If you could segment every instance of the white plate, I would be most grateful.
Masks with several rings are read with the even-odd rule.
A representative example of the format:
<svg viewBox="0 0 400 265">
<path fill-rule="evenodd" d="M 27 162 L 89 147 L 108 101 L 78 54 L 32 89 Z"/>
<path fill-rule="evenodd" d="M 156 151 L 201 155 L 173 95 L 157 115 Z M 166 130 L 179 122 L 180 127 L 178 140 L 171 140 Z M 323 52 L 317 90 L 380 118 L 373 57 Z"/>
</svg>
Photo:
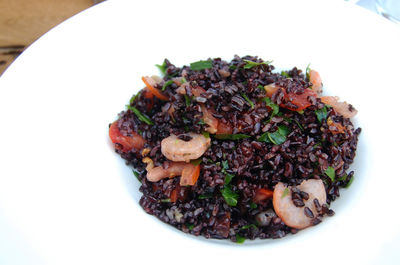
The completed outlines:
<svg viewBox="0 0 400 265">
<path fill-rule="evenodd" d="M 396 159 L 399 148 L 398 139 L 398 72 L 400 32 L 398 27 L 371 13 L 341 1 L 202 1 L 193 2 L 157 1 L 108 1 L 83 12 L 50 31 L 25 51 L 0 78 L 0 264 L 133 264 L 146 261 L 174 264 L 257 264 L 261 263 L 284 264 L 298 262 L 333 264 L 379 264 L 399 262 L 400 224 L 397 212 L 400 177 Z M 158 73 L 154 65 L 167 57 L 178 66 L 209 57 L 221 57 L 230 61 L 234 54 L 259 56 L 274 63 L 279 68 L 306 67 L 309 62 L 321 73 L 327 94 L 340 96 L 358 108 L 359 112 L 356 123 L 363 128 L 355 165 L 355 182 L 333 205 L 336 215 L 317 226 L 280 240 L 264 240 L 242 245 L 219 241 L 209 241 L 182 233 L 145 214 L 139 205 L 138 183 L 124 163 L 113 151 L 107 136 L 108 123 L 113 121 L 135 91 L 143 86 L 140 76 Z"/>
</svg>

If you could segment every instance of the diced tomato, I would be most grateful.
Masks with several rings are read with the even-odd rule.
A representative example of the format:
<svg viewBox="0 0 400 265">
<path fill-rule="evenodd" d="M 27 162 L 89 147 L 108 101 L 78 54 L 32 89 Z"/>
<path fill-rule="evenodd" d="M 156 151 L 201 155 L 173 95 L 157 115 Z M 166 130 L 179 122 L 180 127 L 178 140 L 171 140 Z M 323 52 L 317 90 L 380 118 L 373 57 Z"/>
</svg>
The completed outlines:
<svg viewBox="0 0 400 265">
<path fill-rule="evenodd" d="M 329 130 L 330 130 L 332 134 L 336 134 L 343 133 L 347 130 L 346 129 L 342 124 L 335 122 L 329 117 L 327 120 L 327 125 L 329 126 Z"/>
<path fill-rule="evenodd" d="M 143 90 L 143 97 L 149 99 L 153 99 L 154 96 L 146 86 Z"/>
<path fill-rule="evenodd" d="M 145 84 L 148 89 L 153 95 L 162 100 L 167 101 L 168 99 L 168 97 L 167 97 L 161 93 L 162 92 L 155 88 L 153 83 L 155 82 L 152 78 L 148 77 L 142 77 L 142 80 Z"/>
<path fill-rule="evenodd" d="M 219 123 L 218 119 L 217 119 L 212 115 L 214 111 L 210 109 L 207 109 L 204 104 L 201 104 L 201 111 L 202 109 L 204 124 L 205 122 L 208 126 L 205 130 L 213 134 L 214 134 L 217 132 L 217 128 Z"/>
<path fill-rule="evenodd" d="M 171 191 L 171 193 L 169 197 L 171 202 L 175 202 L 179 200 L 180 201 L 185 201 L 187 197 L 188 193 L 188 189 L 185 187 L 178 185 L 175 189 Z"/>
<path fill-rule="evenodd" d="M 126 136 L 122 135 L 118 127 L 117 121 L 116 121 L 111 124 L 111 125 L 109 129 L 109 136 L 112 142 L 118 145 L 115 145 L 115 147 L 123 152 L 128 152 L 134 148 L 138 150 L 142 149 L 145 143 L 145 140 L 139 135 L 135 133 L 134 132 L 132 136 Z"/>
<path fill-rule="evenodd" d="M 293 111 L 299 111 L 303 110 L 312 105 L 310 101 L 308 99 L 309 96 L 312 96 L 317 97 L 317 96 L 316 92 L 310 89 L 306 89 L 305 88 L 304 93 L 300 94 L 292 93 L 287 93 L 285 89 L 281 88 L 284 95 L 284 100 L 288 101 L 297 106 L 297 108 L 292 108 L 284 104 L 280 104 L 280 108 L 281 107 L 292 110 Z M 280 87 L 276 86 L 273 84 L 264 87 L 268 97 L 271 97 Z"/>
<path fill-rule="evenodd" d="M 179 185 L 178 187 L 171 191 L 170 197 L 169 197 L 171 202 L 176 202 L 178 198 L 178 189 Z"/>
<path fill-rule="evenodd" d="M 232 128 L 230 125 L 222 122 L 218 122 L 218 125 L 216 134 L 232 134 L 233 129 Z"/>
<path fill-rule="evenodd" d="M 268 189 L 260 188 L 256 191 L 256 193 L 252 200 L 253 200 L 254 203 L 258 203 L 264 201 L 273 197 L 273 191 Z"/>
<path fill-rule="evenodd" d="M 196 166 L 190 163 L 187 163 L 187 166 L 183 169 L 180 181 L 180 185 L 183 186 L 191 185 L 191 186 L 195 184 L 200 174 L 200 165 L 198 165 Z"/>
<path fill-rule="evenodd" d="M 191 88 L 192 94 L 197 97 L 201 95 L 201 94 L 206 92 L 206 90 L 199 86 Z"/>
</svg>

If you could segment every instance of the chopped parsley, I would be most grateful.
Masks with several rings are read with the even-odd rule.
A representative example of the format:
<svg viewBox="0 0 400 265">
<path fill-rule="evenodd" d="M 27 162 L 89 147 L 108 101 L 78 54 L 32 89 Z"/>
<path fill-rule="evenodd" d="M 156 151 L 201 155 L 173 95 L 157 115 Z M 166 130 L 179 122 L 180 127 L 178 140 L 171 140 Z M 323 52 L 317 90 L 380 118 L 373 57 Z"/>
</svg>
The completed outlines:
<svg viewBox="0 0 400 265">
<path fill-rule="evenodd" d="M 235 176 L 236 175 L 231 174 L 226 171 L 229 167 L 228 161 L 227 160 L 223 160 L 222 163 L 222 173 L 225 174 L 225 185 L 228 185 Z"/>
<path fill-rule="evenodd" d="M 241 244 L 245 242 L 246 238 L 237 234 L 236 235 L 236 243 Z"/>
<path fill-rule="evenodd" d="M 279 110 L 279 105 L 276 104 L 272 102 L 272 100 L 268 97 L 264 97 L 262 100 L 265 102 L 266 106 L 272 109 L 272 111 L 271 118 L 277 114 L 278 114 Z"/>
<path fill-rule="evenodd" d="M 207 138 L 210 138 L 210 136 L 209 132 L 205 131 L 201 133 L 203 134 L 202 135 Z"/>
<path fill-rule="evenodd" d="M 185 103 L 188 108 L 191 104 L 192 100 L 188 95 L 184 94 L 185 102 Z"/>
<path fill-rule="evenodd" d="M 282 194 L 281 198 L 282 198 L 286 197 L 289 193 L 289 189 L 287 188 L 286 187 Z"/>
<path fill-rule="evenodd" d="M 238 201 L 239 195 L 239 194 L 233 191 L 232 190 L 230 185 L 228 184 L 229 185 L 225 185 L 223 189 L 221 189 L 221 193 L 226 203 L 230 206 L 236 206 Z"/>
<path fill-rule="evenodd" d="M 252 109 L 254 109 L 255 105 L 254 104 L 245 93 L 241 93 L 242 97 L 248 102 Z"/>
<path fill-rule="evenodd" d="M 325 106 L 321 109 L 319 109 L 315 110 L 315 113 L 319 122 L 322 123 L 323 120 L 327 120 L 326 119 L 328 115 L 327 107 Z"/>
<path fill-rule="evenodd" d="M 252 209 L 256 209 L 258 207 L 256 203 L 252 202 L 250 204 L 250 208 Z"/>
<path fill-rule="evenodd" d="M 168 86 L 174 83 L 174 81 L 173 80 L 169 80 L 165 82 L 161 90 L 164 91 L 167 87 Z"/>
<path fill-rule="evenodd" d="M 141 174 L 133 169 L 132 171 L 135 176 L 138 180 L 140 183 L 141 181 L 141 179 L 139 177 L 140 175 Z"/>
<path fill-rule="evenodd" d="M 352 175 L 349 181 L 345 186 L 345 188 L 348 188 L 352 183 L 354 179 L 354 175 L 353 177 Z"/>
<path fill-rule="evenodd" d="M 263 65 L 267 65 L 273 62 L 271 61 L 260 62 L 256 62 L 249 60 L 244 60 L 246 63 L 247 64 L 242 67 L 245 69 L 250 69 L 257 66 Z"/>
<path fill-rule="evenodd" d="M 240 230 L 243 230 L 251 228 L 255 229 L 259 228 L 254 224 L 247 224 L 249 225 L 245 225 L 240 228 Z"/>
<path fill-rule="evenodd" d="M 137 108 L 133 107 L 134 106 L 127 105 L 127 108 L 133 112 L 138 118 L 140 120 L 144 122 L 149 125 L 154 125 L 153 121 L 150 121 L 152 120 L 140 112 Z"/>
<path fill-rule="evenodd" d="M 213 196 L 213 194 L 211 193 L 205 193 L 198 196 L 199 199 L 206 199 L 214 197 Z"/>
<path fill-rule="evenodd" d="M 310 78 L 310 69 L 311 71 L 310 67 L 310 63 L 309 63 L 306 68 L 306 79 L 309 80 Z"/>
<path fill-rule="evenodd" d="M 156 65 L 156 66 L 164 76 L 165 74 L 167 69 L 167 65 L 165 59 L 161 65 L 157 64 Z"/>
<path fill-rule="evenodd" d="M 279 125 L 277 130 L 275 132 L 267 134 L 270 141 L 275 144 L 278 145 L 279 145 L 285 142 L 286 141 L 286 137 L 290 132 L 288 128 L 284 125 Z"/>
<path fill-rule="evenodd" d="M 129 100 L 130 105 L 134 103 L 132 102 L 136 101 L 134 100 L 140 96 L 141 92 L 140 92 L 136 94 L 131 97 L 130 102 Z"/>
<path fill-rule="evenodd" d="M 171 199 L 169 198 L 165 199 L 161 199 L 160 202 L 165 203 L 167 203 L 171 202 Z"/>
<path fill-rule="evenodd" d="M 225 176 L 225 184 L 229 184 L 231 181 L 231 180 L 236 176 L 228 173 L 226 173 Z"/>
<path fill-rule="evenodd" d="M 257 141 L 261 142 L 265 142 L 269 143 L 271 142 L 268 137 L 268 132 L 266 132 L 262 134 L 257 140 Z"/>
<path fill-rule="evenodd" d="M 285 71 L 281 71 L 281 76 L 283 76 L 287 78 L 290 78 L 289 74 Z"/>
<path fill-rule="evenodd" d="M 332 180 L 333 183 L 335 180 L 335 172 L 334 167 L 333 169 L 330 165 L 325 171 L 324 173 Z"/>
<path fill-rule="evenodd" d="M 217 134 L 213 136 L 216 137 L 214 138 L 221 140 L 239 140 L 248 138 L 252 137 L 250 135 L 242 134 Z"/>
<path fill-rule="evenodd" d="M 190 64 L 190 68 L 195 71 L 199 71 L 201 70 L 208 69 L 212 68 L 213 64 L 212 66 L 212 61 L 210 60 L 206 60 L 208 61 L 200 61 L 194 62 Z"/>
<path fill-rule="evenodd" d="M 202 158 L 198 158 L 200 159 L 191 160 L 190 163 L 196 166 L 201 164 L 202 160 Z"/>
</svg>

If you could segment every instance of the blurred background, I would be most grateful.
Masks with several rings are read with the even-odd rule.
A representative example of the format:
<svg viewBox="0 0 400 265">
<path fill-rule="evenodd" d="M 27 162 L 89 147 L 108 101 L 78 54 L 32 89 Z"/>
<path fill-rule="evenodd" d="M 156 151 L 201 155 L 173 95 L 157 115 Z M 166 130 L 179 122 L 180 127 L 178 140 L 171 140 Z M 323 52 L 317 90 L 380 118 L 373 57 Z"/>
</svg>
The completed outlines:
<svg viewBox="0 0 400 265">
<path fill-rule="evenodd" d="M 42 35 L 58 24 L 70 17 L 104 0 L 0 0 L 0 76 L 15 58 L 28 46 Z M 400 0 L 337 0 L 340 1 L 345 1 L 356 4 L 373 12 L 387 17 L 379 6 L 380 1 L 382 6 L 386 2 L 390 3 L 385 7 L 400 14 Z"/>
<path fill-rule="evenodd" d="M 55 26 L 70 17 L 102 1 L 99 0 L 12 0 L 0 0 L 0 76 L 8 66 L 24 49 L 41 36 Z"/>
</svg>

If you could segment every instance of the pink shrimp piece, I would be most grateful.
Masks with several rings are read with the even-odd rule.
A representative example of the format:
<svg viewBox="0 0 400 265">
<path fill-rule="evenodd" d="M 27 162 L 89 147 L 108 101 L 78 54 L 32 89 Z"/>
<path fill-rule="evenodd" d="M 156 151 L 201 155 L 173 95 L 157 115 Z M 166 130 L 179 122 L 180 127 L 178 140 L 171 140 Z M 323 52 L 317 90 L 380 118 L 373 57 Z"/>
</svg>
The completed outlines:
<svg viewBox="0 0 400 265">
<path fill-rule="evenodd" d="M 346 118 L 350 118 L 354 117 L 357 113 L 358 112 L 352 105 L 347 103 L 348 102 L 339 102 L 339 97 L 329 96 L 324 96 L 320 98 L 322 103 L 332 106 L 335 111 L 339 114 Z"/>
<path fill-rule="evenodd" d="M 167 158 L 172 161 L 179 162 L 188 162 L 191 160 L 201 157 L 211 144 L 211 139 L 204 136 L 202 134 L 188 133 L 187 135 L 191 137 L 191 140 L 187 141 L 181 140 L 177 136 L 172 134 L 168 137 L 162 140 L 161 145 L 161 151 L 163 155 Z"/>
<path fill-rule="evenodd" d="M 320 93 L 322 92 L 322 81 L 320 76 L 318 72 L 314 70 L 310 70 L 309 75 L 310 82 L 312 83 L 312 87 L 311 87 L 315 92 Z"/>
<path fill-rule="evenodd" d="M 314 203 L 314 199 L 318 199 L 318 202 L 322 205 L 326 203 L 326 193 L 324 185 L 322 180 L 310 179 L 302 182 L 300 185 L 296 186 L 299 190 L 306 192 L 309 196 L 308 200 L 304 201 L 304 207 L 298 207 L 293 204 L 291 193 L 291 187 L 287 187 L 282 183 L 280 182 L 275 186 L 273 196 L 273 206 L 276 213 L 282 220 L 287 226 L 298 229 L 303 229 L 312 225 L 312 218 L 305 215 L 305 207 L 308 207 L 312 212 L 315 217 L 319 214 L 318 213 Z"/>
</svg>

